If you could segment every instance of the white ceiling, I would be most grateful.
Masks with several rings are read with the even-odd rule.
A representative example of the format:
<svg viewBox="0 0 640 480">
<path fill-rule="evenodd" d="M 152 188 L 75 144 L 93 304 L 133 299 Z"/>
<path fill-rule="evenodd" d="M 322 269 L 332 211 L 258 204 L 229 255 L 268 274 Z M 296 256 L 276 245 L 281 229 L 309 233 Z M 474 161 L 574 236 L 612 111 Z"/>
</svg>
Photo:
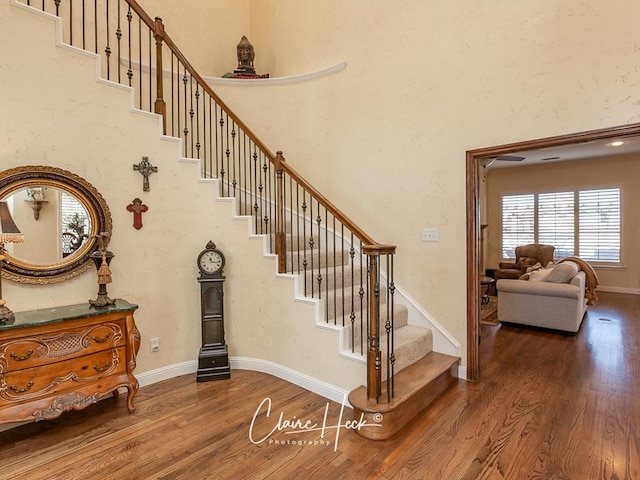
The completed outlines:
<svg viewBox="0 0 640 480">
<path fill-rule="evenodd" d="M 557 147 L 550 147 L 550 148 L 509 153 L 508 156 L 516 156 L 525 157 L 525 160 L 519 162 L 515 161 L 503 161 L 499 160 L 492 162 L 489 158 L 485 163 L 489 169 L 535 165 L 535 164 L 610 156 L 636 153 L 640 153 L 640 137 L 626 137 L 619 139 L 624 142 L 621 146 L 614 147 L 610 144 L 616 140 L 616 138 L 611 138 Z"/>
</svg>

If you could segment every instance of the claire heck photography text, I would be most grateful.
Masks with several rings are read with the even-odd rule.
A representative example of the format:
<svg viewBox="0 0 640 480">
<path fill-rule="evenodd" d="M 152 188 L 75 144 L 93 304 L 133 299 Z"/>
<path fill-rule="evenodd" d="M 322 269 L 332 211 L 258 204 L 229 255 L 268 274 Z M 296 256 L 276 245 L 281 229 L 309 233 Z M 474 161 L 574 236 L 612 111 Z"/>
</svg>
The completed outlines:
<svg viewBox="0 0 640 480">
<path fill-rule="evenodd" d="M 272 413 L 272 400 L 268 397 L 264 398 L 255 411 L 249 429 L 249 440 L 256 445 L 262 444 L 279 446 L 284 445 L 307 446 L 318 446 L 327 447 L 333 444 L 335 452 L 337 450 L 341 429 L 356 431 L 365 428 L 378 428 L 382 426 L 383 415 L 379 413 L 375 413 L 372 418 L 376 423 L 368 423 L 362 412 L 358 420 L 349 420 L 344 417 L 347 399 L 345 395 L 338 411 L 337 419 L 334 419 L 335 411 L 331 413 L 330 402 L 326 403 L 322 418 L 307 418 L 296 415 L 287 415 L 284 410 Z"/>
</svg>

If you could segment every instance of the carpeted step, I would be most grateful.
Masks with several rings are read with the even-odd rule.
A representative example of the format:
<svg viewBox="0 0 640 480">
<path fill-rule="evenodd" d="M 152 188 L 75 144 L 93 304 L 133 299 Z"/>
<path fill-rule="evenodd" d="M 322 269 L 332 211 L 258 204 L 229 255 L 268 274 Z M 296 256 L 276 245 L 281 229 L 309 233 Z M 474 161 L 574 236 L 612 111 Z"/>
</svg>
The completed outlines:
<svg viewBox="0 0 640 480">
<path fill-rule="evenodd" d="M 367 341 L 366 320 L 363 324 L 361 329 L 360 322 L 356 320 L 353 334 L 350 322 L 346 324 L 347 330 L 343 336 L 343 350 L 359 354 L 362 354 L 361 345 L 363 346 L 365 353 L 367 349 L 366 342 Z M 394 327 L 396 331 L 408 325 L 408 309 L 403 305 L 396 304 L 393 308 L 393 317 Z M 381 311 L 380 318 L 380 323 L 381 333 L 385 333 L 385 326 L 387 319 L 387 310 L 385 306 Z M 366 317 L 368 311 L 365 310 L 362 314 Z M 355 347 L 351 349 L 353 343 Z M 364 338 L 364 342 L 360 341 Z"/>
</svg>

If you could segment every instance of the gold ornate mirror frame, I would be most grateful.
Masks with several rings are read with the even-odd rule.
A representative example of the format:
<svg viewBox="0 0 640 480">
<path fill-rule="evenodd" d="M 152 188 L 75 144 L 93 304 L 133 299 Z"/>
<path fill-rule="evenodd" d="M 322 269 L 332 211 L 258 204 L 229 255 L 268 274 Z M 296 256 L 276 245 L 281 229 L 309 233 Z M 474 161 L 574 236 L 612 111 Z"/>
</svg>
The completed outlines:
<svg viewBox="0 0 640 480">
<path fill-rule="evenodd" d="M 74 277 L 93 267 L 94 263 L 90 257 L 91 253 L 95 251 L 98 245 L 96 235 L 100 232 L 106 232 L 111 233 L 112 227 L 111 215 L 107 204 L 99 192 L 87 181 L 75 174 L 55 167 L 41 166 L 23 166 L 0 172 L 0 200 L 4 199 L 21 189 L 39 187 L 53 187 L 66 192 L 76 198 L 84 207 L 90 220 L 91 229 L 88 233 L 88 240 L 72 255 L 52 264 L 40 264 L 30 263 L 25 260 L 12 257 L 10 253 L 5 254 L 7 259 L 2 270 L 2 276 L 10 280 L 22 283 L 35 284 L 47 284 L 61 282 Z M 25 242 L 30 240 L 25 237 Z"/>
</svg>

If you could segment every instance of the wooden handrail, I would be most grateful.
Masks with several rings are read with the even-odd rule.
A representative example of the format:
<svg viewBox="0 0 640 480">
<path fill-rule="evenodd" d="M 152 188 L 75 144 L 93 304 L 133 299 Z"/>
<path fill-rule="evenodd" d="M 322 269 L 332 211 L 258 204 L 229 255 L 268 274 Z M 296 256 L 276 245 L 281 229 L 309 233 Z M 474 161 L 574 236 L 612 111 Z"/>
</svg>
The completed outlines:
<svg viewBox="0 0 640 480">
<path fill-rule="evenodd" d="M 281 150 L 275 156 L 267 147 L 212 89 L 193 67 L 166 32 L 160 18 L 151 19 L 135 0 L 125 0 L 153 33 L 156 43 L 156 69 L 157 95 L 154 110 L 163 117 L 163 130 L 166 135 L 166 105 L 163 95 L 162 44 L 164 43 L 183 67 L 220 108 L 265 156 L 274 167 L 276 178 L 275 206 L 276 212 L 275 252 L 278 257 L 278 271 L 282 273 L 286 272 L 286 265 L 284 221 L 285 211 L 284 177 L 285 173 L 358 239 L 362 242 L 362 253 L 368 257 L 368 278 L 367 287 L 371 293 L 368 297 L 368 318 L 367 391 L 369 396 L 378 399 L 381 393 L 382 375 L 382 362 L 380 344 L 380 276 L 381 272 L 380 257 L 394 255 L 396 246 L 379 244 L 291 167 L 287 164 Z"/>
<path fill-rule="evenodd" d="M 132 8 L 151 29 L 161 35 L 164 42 L 177 58 L 202 87 L 245 133 L 267 157 L 272 164 L 276 165 L 276 156 L 271 151 L 232 110 L 213 90 L 207 83 L 196 71 L 163 28 L 159 29 L 151 18 L 135 0 L 126 0 Z M 380 245 L 315 188 L 282 159 L 281 163 L 283 171 L 287 174 L 322 204 L 325 209 L 333 215 L 361 241 L 366 245 Z"/>
<path fill-rule="evenodd" d="M 365 245 L 380 245 L 376 242 L 338 208 L 303 178 L 291 167 L 284 162 L 283 167 L 284 171 L 291 177 L 316 199 L 320 201 L 324 208 L 333 215 L 359 239 Z"/>
<path fill-rule="evenodd" d="M 360 298 L 360 328 L 363 329 L 363 317 L 366 321 L 367 345 L 367 390 L 370 397 L 380 398 L 383 366 L 380 344 L 381 333 L 380 316 L 380 302 L 382 270 L 381 257 L 387 256 L 387 291 L 393 291 L 393 257 L 396 247 L 378 243 L 326 197 L 314 187 L 286 162 L 282 152 L 278 151 L 275 155 L 216 93 L 203 77 L 196 71 L 165 30 L 161 17 L 152 19 L 135 0 L 125 0 L 131 9 L 127 12 L 127 20 L 131 22 L 131 10 L 147 26 L 155 41 L 155 65 L 152 65 L 151 42 L 149 40 L 149 109 L 162 116 L 163 133 L 167 135 L 167 123 L 171 121 L 172 131 L 175 124 L 173 62 L 177 61 L 179 73 L 184 68 L 183 80 L 185 92 L 185 106 L 187 101 L 186 91 L 188 78 L 187 73 L 191 76 L 190 81 L 196 83 L 195 102 L 195 113 L 193 99 L 189 110 L 184 109 L 184 126 L 182 139 L 186 142 L 187 135 L 194 139 L 193 124 L 195 115 L 196 121 L 195 134 L 197 154 L 194 155 L 193 139 L 190 153 L 203 161 L 207 158 L 206 154 L 211 152 L 211 148 L 200 156 L 200 138 L 204 138 L 206 143 L 207 134 L 200 135 L 198 101 L 201 93 L 207 95 L 209 100 L 215 102 L 216 121 L 220 129 L 220 138 L 225 127 L 226 142 L 220 141 L 220 156 L 215 156 L 216 174 L 220 180 L 224 191 L 225 173 L 231 176 L 231 180 L 227 180 L 229 187 L 236 195 L 235 156 L 235 143 L 241 137 L 236 134 L 239 128 L 244 142 L 248 141 L 253 154 L 249 170 L 254 175 L 252 188 L 249 178 L 249 189 L 259 187 L 250 194 L 252 202 L 251 207 L 259 222 L 270 225 L 259 233 L 275 234 L 275 252 L 278 257 L 278 271 L 283 272 L 287 271 L 287 245 L 285 230 L 285 215 L 294 215 L 286 210 L 286 182 L 291 181 L 303 190 L 303 212 L 306 211 L 306 194 L 312 199 L 309 219 L 310 231 L 307 245 L 310 259 L 309 272 L 315 275 L 319 286 L 324 279 L 325 285 L 330 284 L 327 271 L 329 263 L 328 235 L 329 227 L 325 221 L 323 233 L 325 237 L 324 244 L 320 236 L 322 219 L 319 214 L 312 220 L 314 204 L 317 202 L 319 212 L 332 215 L 334 223 L 338 220 L 342 227 L 350 232 L 351 238 L 346 241 L 352 246 L 348 254 L 351 262 L 359 261 L 360 279 L 351 283 L 352 288 L 358 284 L 358 291 L 353 290 L 350 296 L 352 304 L 349 318 L 353 326 L 357 308 L 354 301 L 356 297 Z M 163 61 L 163 53 L 164 45 L 171 53 L 171 59 L 166 58 L 168 53 L 164 51 L 164 61 L 170 63 L 172 77 L 169 97 L 165 100 L 165 75 Z M 303 277 L 306 286 L 307 270 L 306 249 L 299 249 L 304 251 L 302 264 L 304 269 Z M 361 250 L 359 259 L 355 255 L 353 241 L 354 237 L 359 240 Z M 154 76 L 151 71 L 155 67 L 155 101 L 152 106 L 151 96 L 153 89 L 151 83 Z M 209 157 L 209 171 L 205 166 L 204 174 L 210 173 L 213 178 L 213 157 Z M 133 74 L 131 70 L 131 53 L 129 50 L 129 70 L 127 74 L 130 87 Z M 387 320 L 386 329 L 392 328 L 393 314 L 393 302 L 391 299 L 391 323 Z M 209 120 L 208 127 L 212 130 L 211 107 L 209 105 Z M 393 363 L 393 349 L 390 357 L 387 351 L 387 365 L 391 357 Z M 325 279 L 319 266 L 322 261 L 323 265 Z M 95 49 L 98 53 L 97 27 Z M 314 291 L 312 286 L 310 296 L 315 299 Z M 274 218 L 276 232 L 271 230 Z M 232 173 L 228 171 L 230 163 L 234 169 Z M 367 262 L 363 262 L 362 255 L 367 256 Z M 142 80 L 139 95 L 142 99 Z M 179 117 L 177 121 L 179 131 L 181 126 Z M 392 375 L 387 368 L 387 379 Z M 322 259 L 318 256 L 322 250 L 324 255 Z M 178 111 L 181 108 L 178 95 Z M 139 72 L 142 79 L 142 64 Z M 237 188 L 244 189 L 246 183 Z M 307 235 L 303 227 L 303 238 Z M 298 274 L 302 271 L 298 264 Z M 185 157 L 188 150 L 185 144 Z M 275 170 L 275 177 L 270 176 Z M 390 307 L 387 303 L 387 314 Z M 107 80 L 109 76 L 107 67 Z"/>
<path fill-rule="evenodd" d="M 213 90 L 206 81 L 194 68 L 163 28 L 162 32 L 163 36 L 163 41 L 185 68 L 202 87 L 231 118 L 260 149 L 269 159 L 273 164 L 275 160 L 275 155 L 270 150 Z M 135 0 L 125 0 L 132 8 L 136 12 L 152 31 L 156 31 L 155 23 L 150 17 Z"/>
</svg>

